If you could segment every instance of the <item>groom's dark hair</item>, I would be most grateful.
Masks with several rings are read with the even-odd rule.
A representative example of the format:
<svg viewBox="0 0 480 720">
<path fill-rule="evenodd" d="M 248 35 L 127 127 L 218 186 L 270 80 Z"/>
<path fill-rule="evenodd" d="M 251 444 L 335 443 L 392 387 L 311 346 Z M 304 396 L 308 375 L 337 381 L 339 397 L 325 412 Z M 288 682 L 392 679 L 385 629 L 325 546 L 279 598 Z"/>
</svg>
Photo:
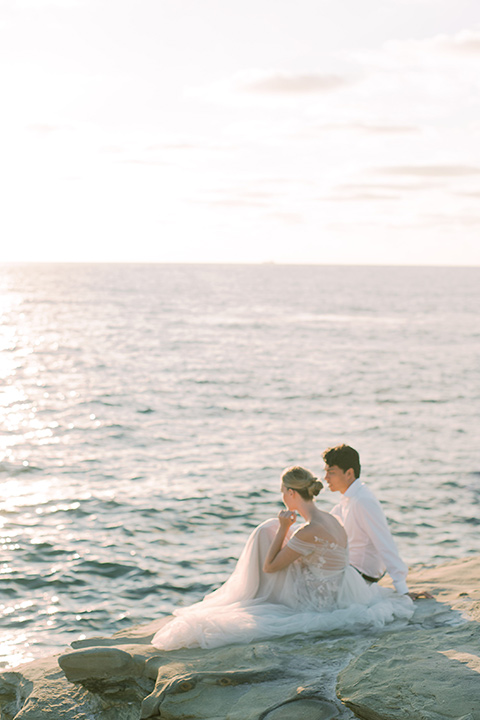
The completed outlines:
<svg viewBox="0 0 480 720">
<path fill-rule="evenodd" d="M 352 468 L 354 472 L 355 478 L 359 478 L 361 468 L 360 464 L 359 453 L 353 448 L 344 444 L 329 448 L 323 452 L 322 456 L 327 466 L 337 466 L 345 472 L 350 468 Z"/>
</svg>

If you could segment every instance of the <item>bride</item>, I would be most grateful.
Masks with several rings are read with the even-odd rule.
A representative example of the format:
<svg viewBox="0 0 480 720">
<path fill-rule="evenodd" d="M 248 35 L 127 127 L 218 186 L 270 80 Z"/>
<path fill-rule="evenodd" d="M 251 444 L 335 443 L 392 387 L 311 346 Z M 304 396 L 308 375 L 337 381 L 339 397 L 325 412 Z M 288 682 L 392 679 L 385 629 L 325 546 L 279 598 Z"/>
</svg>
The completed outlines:
<svg viewBox="0 0 480 720">
<path fill-rule="evenodd" d="M 411 598 L 388 589 L 368 584 L 348 562 L 348 542 L 344 529 L 333 516 L 317 507 L 314 500 L 324 485 L 309 471 L 301 467 L 290 467 L 282 473 L 281 493 L 286 509 L 279 512 L 278 518 L 265 521 L 251 533 L 233 573 L 223 586 L 192 606 L 175 610 L 174 617 L 153 636 L 152 645 L 164 650 L 192 647 L 212 648 L 232 643 L 247 642 L 298 633 L 324 632 L 382 626 L 396 619 L 407 619 L 414 613 Z M 296 520 L 298 512 L 305 521 L 293 534 L 292 527 Z"/>
</svg>

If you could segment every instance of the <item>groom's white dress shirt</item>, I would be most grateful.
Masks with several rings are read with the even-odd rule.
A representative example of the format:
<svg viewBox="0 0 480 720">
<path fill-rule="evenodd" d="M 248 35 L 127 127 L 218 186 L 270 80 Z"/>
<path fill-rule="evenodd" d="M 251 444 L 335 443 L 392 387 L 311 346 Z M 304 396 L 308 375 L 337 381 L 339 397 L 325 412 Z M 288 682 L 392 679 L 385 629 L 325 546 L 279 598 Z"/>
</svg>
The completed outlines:
<svg viewBox="0 0 480 720">
<path fill-rule="evenodd" d="M 348 536 L 350 563 L 362 573 L 373 578 L 379 578 L 387 571 L 391 577 L 397 592 L 403 594 L 408 592 L 406 581 L 408 569 L 401 559 L 387 524 L 386 518 L 378 500 L 364 483 L 357 478 L 344 493 L 341 502 L 332 509 L 331 513 L 342 523 Z"/>
</svg>

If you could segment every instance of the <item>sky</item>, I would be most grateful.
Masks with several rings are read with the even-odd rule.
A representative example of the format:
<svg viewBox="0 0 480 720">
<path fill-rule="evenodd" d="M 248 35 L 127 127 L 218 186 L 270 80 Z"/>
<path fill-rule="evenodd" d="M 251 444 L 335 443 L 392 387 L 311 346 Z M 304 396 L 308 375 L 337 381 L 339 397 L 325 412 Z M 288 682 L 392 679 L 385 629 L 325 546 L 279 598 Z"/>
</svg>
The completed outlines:
<svg viewBox="0 0 480 720">
<path fill-rule="evenodd" d="M 441 265 L 480 265 L 480 4 L 475 0 L 157 0 L 0 0 L 0 262 L 201 262 Z"/>
</svg>

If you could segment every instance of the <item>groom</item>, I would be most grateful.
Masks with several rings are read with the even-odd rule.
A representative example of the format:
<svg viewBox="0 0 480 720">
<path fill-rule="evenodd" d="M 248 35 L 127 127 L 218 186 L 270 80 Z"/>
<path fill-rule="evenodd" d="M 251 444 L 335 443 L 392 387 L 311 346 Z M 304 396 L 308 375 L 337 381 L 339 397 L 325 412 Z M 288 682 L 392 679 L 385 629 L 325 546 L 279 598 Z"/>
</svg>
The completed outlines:
<svg viewBox="0 0 480 720">
<path fill-rule="evenodd" d="M 325 479 L 332 493 L 338 491 L 342 494 L 341 502 L 330 511 L 344 526 L 349 542 L 350 562 L 368 582 L 377 582 L 388 572 L 398 593 L 407 594 L 413 599 L 428 593 L 409 593 L 406 581 L 408 569 L 400 557 L 380 504 L 369 488 L 360 481 L 360 463 L 358 451 L 346 444 L 326 449 L 322 455 L 326 465 Z"/>
</svg>

